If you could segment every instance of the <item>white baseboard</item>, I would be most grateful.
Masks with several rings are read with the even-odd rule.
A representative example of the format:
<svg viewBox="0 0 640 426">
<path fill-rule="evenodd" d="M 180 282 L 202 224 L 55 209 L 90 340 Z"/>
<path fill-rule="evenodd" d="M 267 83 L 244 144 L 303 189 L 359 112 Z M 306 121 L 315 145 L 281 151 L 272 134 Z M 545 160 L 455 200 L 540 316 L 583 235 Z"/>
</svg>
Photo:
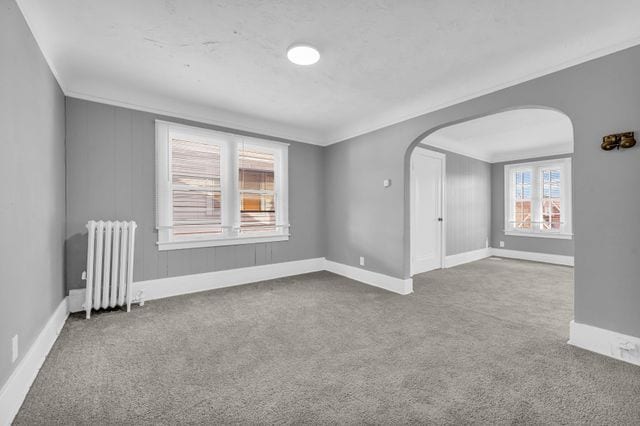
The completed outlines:
<svg viewBox="0 0 640 426">
<path fill-rule="evenodd" d="M 325 262 L 325 269 L 330 272 L 340 275 L 377 287 L 403 295 L 409 294 L 413 292 L 413 281 L 411 278 L 407 279 L 401 279 L 351 266 L 327 260 Z"/>
<path fill-rule="evenodd" d="M 400 294 L 409 294 L 413 291 L 411 279 L 401 279 L 330 261 L 323 258 L 314 258 L 303 260 L 256 266 L 211 272 L 135 282 L 132 289 L 135 295 L 142 290 L 142 296 L 145 301 L 210 290 L 278 278 L 325 270 L 374 286 L 382 288 Z M 83 311 L 85 289 L 74 289 L 69 292 L 69 312 L 78 312 Z"/>
<path fill-rule="evenodd" d="M 475 261 L 483 259 L 492 256 L 519 259 L 540 262 L 563 265 L 570 266 L 574 265 L 574 256 L 556 255 L 552 254 L 495 248 L 485 248 L 448 256 L 445 257 L 445 268 L 448 268 Z"/>
<path fill-rule="evenodd" d="M 133 287 L 134 295 L 141 291 L 145 300 L 150 300 L 197 292 L 239 285 L 313 272 L 322 271 L 324 264 L 324 258 L 314 258 L 302 260 L 232 269 L 220 271 L 136 282 Z"/>
<path fill-rule="evenodd" d="M 14 371 L 0 391 L 0 426 L 10 425 L 21 406 L 30 388 L 50 350 L 55 342 L 68 316 L 68 299 L 64 298 L 47 322 L 42 330 L 17 366 Z"/>
<path fill-rule="evenodd" d="M 574 266 L 574 257 L 572 256 L 559 255 L 543 253 L 504 249 L 500 248 L 491 248 L 491 255 L 493 256 L 518 259 L 555 264 L 569 266 Z"/>
<path fill-rule="evenodd" d="M 325 270 L 374 286 L 405 295 L 413 292 L 413 284 L 412 279 L 402 279 L 331 261 L 321 258 L 309 259 L 211 272 L 150 280 L 133 283 L 133 294 L 141 292 L 144 300 L 150 300 L 215 289 L 318 271 Z M 498 256 L 573 266 L 573 257 L 520 251 L 490 248 L 485 248 L 445 257 L 445 267 L 448 268 L 492 256 Z M 69 306 L 70 312 L 79 312 L 83 310 L 85 289 L 76 289 L 69 292 Z"/>
<path fill-rule="evenodd" d="M 609 330 L 571 321 L 570 324 L 570 339 L 568 343 L 574 346 L 594 352 L 636 365 L 640 366 L 640 338 L 619 333 Z"/>
<path fill-rule="evenodd" d="M 239 285 L 313 272 L 324 270 L 324 258 L 314 258 L 302 260 L 255 266 L 203 273 L 134 282 L 132 289 L 134 295 L 142 291 L 142 296 L 145 301 L 204 291 Z M 83 306 L 85 289 L 77 289 L 69 291 L 70 312 L 79 312 L 84 310 Z"/>
<path fill-rule="evenodd" d="M 483 259 L 491 256 L 491 248 L 484 248 L 482 249 L 465 252 L 454 255 L 446 256 L 445 259 L 445 268 L 448 268 L 471 262 Z"/>
</svg>

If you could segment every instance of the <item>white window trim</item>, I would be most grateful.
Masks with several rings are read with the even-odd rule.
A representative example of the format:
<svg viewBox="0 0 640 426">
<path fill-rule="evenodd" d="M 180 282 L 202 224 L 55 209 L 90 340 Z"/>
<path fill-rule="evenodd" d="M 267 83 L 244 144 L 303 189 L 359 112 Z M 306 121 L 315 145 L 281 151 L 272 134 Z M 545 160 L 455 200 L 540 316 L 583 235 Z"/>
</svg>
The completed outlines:
<svg viewBox="0 0 640 426">
<path fill-rule="evenodd" d="M 549 160 L 521 163 L 508 164 L 504 166 L 504 234 L 511 236 L 519 236 L 539 238 L 568 239 L 573 239 L 572 226 L 572 183 L 571 158 L 564 158 Z M 557 167 L 561 169 L 562 176 L 561 181 L 561 220 L 563 223 L 563 228 L 561 232 L 551 231 L 544 231 L 533 229 L 531 231 L 517 230 L 512 228 L 512 223 L 515 219 L 515 214 L 511 198 L 512 190 L 512 172 L 519 170 L 532 170 L 532 210 L 534 217 L 541 216 L 541 207 L 539 204 L 540 195 L 539 170 L 547 167 Z M 537 218 L 538 222 L 541 217 Z"/>
<path fill-rule="evenodd" d="M 157 244 L 159 251 L 181 249 L 262 243 L 266 242 L 285 241 L 289 240 L 288 203 L 288 144 L 179 124 L 156 119 L 156 228 L 158 232 Z M 171 177 L 170 173 L 171 153 L 169 142 L 172 136 L 183 134 L 186 139 L 219 145 L 221 150 L 221 197 L 223 201 L 221 214 L 224 231 L 220 236 L 192 237 L 174 237 L 171 232 L 173 222 L 171 200 Z M 247 232 L 240 234 L 240 200 L 238 189 L 238 176 L 237 157 L 238 147 L 244 145 L 270 150 L 276 158 L 275 182 L 276 232 Z"/>
</svg>

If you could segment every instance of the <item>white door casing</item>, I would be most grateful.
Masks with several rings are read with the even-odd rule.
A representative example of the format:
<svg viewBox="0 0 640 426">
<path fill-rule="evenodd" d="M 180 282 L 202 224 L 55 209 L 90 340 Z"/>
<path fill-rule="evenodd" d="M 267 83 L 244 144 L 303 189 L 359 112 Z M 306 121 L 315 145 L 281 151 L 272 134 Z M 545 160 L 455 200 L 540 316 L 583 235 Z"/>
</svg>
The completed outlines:
<svg viewBox="0 0 640 426">
<path fill-rule="evenodd" d="M 445 155 L 416 146 L 411 157 L 410 188 L 410 235 L 411 275 L 444 267 L 445 244 L 444 215 Z"/>
</svg>

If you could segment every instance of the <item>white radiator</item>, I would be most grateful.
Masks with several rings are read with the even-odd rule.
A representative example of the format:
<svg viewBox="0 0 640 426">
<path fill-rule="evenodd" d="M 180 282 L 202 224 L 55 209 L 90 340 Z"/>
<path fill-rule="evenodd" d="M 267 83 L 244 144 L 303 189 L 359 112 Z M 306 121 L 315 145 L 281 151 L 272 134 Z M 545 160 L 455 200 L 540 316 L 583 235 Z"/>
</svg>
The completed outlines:
<svg viewBox="0 0 640 426">
<path fill-rule="evenodd" d="M 133 298 L 132 291 L 133 275 L 135 232 L 137 226 L 134 221 L 127 222 L 117 221 L 89 221 L 87 225 L 88 235 L 87 269 L 83 276 L 86 280 L 86 287 L 84 308 L 86 312 L 86 318 L 90 319 L 91 309 L 104 309 L 125 306 L 129 312 Z M 141 297 L 134 301 L 144 304 Z"/>
</svg>

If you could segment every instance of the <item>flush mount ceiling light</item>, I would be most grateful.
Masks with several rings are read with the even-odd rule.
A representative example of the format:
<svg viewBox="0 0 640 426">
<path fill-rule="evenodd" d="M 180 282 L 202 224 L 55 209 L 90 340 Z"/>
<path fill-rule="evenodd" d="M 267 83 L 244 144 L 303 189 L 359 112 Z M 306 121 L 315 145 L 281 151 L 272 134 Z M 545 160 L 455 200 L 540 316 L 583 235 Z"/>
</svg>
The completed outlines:
<svg viewBox="0 0 640 426">
<path fill-rule="evenodd" d="M 302 44 L 297 44 L 290 47 L 287 51 L 287 58 L 293 63 L 299 65 L 311 65 L 316 63 L 320 59 L 320 55 L 319 51 L 315 48 L 311 46 Z"/>
</svg>

